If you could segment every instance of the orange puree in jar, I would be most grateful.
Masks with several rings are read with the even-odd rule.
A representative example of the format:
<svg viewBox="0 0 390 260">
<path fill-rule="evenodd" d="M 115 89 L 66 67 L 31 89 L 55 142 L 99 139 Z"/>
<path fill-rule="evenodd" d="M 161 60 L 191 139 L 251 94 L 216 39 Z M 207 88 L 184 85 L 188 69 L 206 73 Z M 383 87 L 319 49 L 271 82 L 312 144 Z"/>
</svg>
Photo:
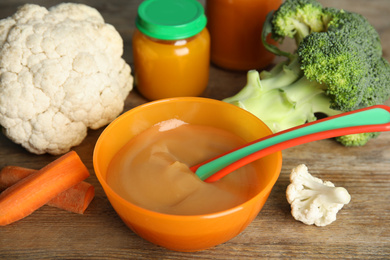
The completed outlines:
<svg viewBox="0 0 390 260">
<path fill-rule="evenodd" d="M 276 10 L 281 5 L 281 0 L 207 0 L 206 5 L 206 13 L 208 20 L 208 27 L 211 37 L 211 61 L 220 67 L 235 70 L 246 70 L 263 68 L 272 62 L 274 55 L 267 51 L 262 44 L 261 36 L 263 24 L 268 13 L 272 10 Z"/>
<path fill-rule="evenodd" d="M 138 7 L 138 14 L 136 22 L 136 29 L 133 35 L 133 50 L 135 81 L 136 87 L 143 96 L 150 100 L 184 96 L 200 96 L 207 86 L 209 77 L 210 49 L 210 37 L 206 27 L 207 19 L 204 13 L 203 6 L 196 0 L 146 0 Z"/>
<path fill-rule="evenodd" d="M 160 123 L 148 129 L 135 137 L 124 146 L 113 158 L 108 168 L 107 175 L 107 182 L 114 191 L 130 202 L 143 208 L 158 212 L 179 215 L 193 215 L 213 213 L 229 209 L 242 203 L 255 195 L 256 191 L 253 184 L 257 181 L 257 176 L 253 167 L 249 164 L 213 183 L 206 183 L 200 180 L 188 167 L 191 166 L 241 145 L 245 143 L 243 139 L 224 130 L 208 126 L 187 124 L 180 120 L 172 119 Z"/>
<path fill-rule="evenodd" d="M 209 55 L 210 41 L 207 29 L 203 29 L 199 34 L 190 38 L 177 41 L 161 41 L 149 37 L 136 30 L 133 37 L 133 49 L 135 73 L 137 88 L 142 95 L 150 100 L 162 99 L 163 98 L 183 96 L 200 96 L 207 86 L 209 77 Z"/>
</svg>

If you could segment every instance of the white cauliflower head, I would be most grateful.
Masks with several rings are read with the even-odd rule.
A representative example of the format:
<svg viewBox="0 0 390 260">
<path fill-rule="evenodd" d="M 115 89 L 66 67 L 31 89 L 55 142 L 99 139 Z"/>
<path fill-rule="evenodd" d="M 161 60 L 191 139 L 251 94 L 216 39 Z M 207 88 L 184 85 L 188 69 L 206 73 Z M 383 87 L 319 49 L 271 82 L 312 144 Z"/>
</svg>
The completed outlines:
<svg viewBox="0 0 390 260">
<path fill-rule="evenodd" d="M 346 189 L 342 187 L 337 187 L 332 183 L 328 181 L 323 181 L 320 179 L 312 176 L 308 171 L 308 168 L 302 164 L 292 170 L 290 177 L 291 184 L 287 187 L 286 194 L 287 199 L 291 206 L 291 213 L 294 218 L 308 225 L 325 226 L 335 221 L 337 213 L 344 205 L 350 202 L 351 197 Z"/>
<path fill-rule="evenodd" d="M 24 147 L 29 151 L 38 154 L 48 153 L 59 154 L 67 152 L 71 147 L 79 144 L 86 136 L 88 128 L 97 129 L 109 123 L 122 112 L 125 100 L 132 88 L 133 82 L 129 65 L 121 58 L 123 51 L 123 42 L 121 37 L 112 25 L 106 24 L 97 10 L 82 4 L 64 3 L 48 9 L 37 5 L 27 4 L 19 8 L 14 15 L 0 21 L 0 123 L 3 127 L 4 132 L 10 139 Z"/>
</svg>

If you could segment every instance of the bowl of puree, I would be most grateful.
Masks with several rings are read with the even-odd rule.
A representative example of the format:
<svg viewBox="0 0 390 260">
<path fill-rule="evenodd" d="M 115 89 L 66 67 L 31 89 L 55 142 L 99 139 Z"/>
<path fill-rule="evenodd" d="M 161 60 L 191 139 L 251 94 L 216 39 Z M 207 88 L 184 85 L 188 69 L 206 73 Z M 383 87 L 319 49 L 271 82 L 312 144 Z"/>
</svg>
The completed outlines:
<svg viewBox="0 0 390 260">
<path fill-rule="evenodd" d="M 126 225 L 139 236 L 157 245 L 176 251 L 197 251 L 206 249 L 228 241 L 244 230 L 259 213 L 267 199 L 280 173 L 282 162 L 282 152 L 274 153 L 245 166 L 212 183 L 207 183 L 199 179 L 189 168 L 194 165 L 244 144 L 272 133 L 270 129 L 259 119 L 247 111 L 222 101 L 197 97 L 178 97 L 150 102 L 127 111 L 107 126 L 98 139 L 94 149 L 93 162 L 96 175 L 114 209 Z"/>
</svg>

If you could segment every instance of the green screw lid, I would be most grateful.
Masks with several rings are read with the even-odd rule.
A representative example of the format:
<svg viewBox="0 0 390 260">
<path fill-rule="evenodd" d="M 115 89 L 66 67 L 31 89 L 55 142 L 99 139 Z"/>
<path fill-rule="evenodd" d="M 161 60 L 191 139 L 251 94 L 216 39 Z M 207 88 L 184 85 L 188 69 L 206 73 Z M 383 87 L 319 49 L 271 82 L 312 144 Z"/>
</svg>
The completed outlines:
<svg viewBox="0 0 390 260">
<path fill-rule="evenodd" d="M 198 1 L 194 0 L 146 0 L 140 4 L 136 21 L 136 25 L 139 30 L 146 35 L 157 39 L 168 40 L 175 40 L 187 38 L 195 35 L 202 31 L 206 25 L 207 21 L 203 7 Z"/>
</svg>

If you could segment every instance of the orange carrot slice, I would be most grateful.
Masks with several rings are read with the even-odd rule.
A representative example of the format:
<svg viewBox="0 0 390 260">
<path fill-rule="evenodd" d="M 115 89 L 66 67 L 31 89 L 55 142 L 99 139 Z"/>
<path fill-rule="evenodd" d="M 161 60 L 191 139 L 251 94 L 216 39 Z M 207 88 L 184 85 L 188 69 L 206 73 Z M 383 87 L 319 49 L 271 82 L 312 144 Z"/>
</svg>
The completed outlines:
<svg viewBox="0 0 390 260">
<path fill-rule="evenodd" d="M 75 185 L 88 177 L 89 173 L 87 169 L 76 152 L 71 151 L 34 173 L 30 175 L 8 188 L 0 194 L 0 226 L 3 226 L 12 223 L 29 215 L 55 197 L 60 193 Z"/>
<path fill-rule="evenodd" d="M 94 197 L 95 193 L 93 185 L 83 181 L 65 191 L 60 193 L 54 198 L 45 204 L 47 205 L 55 207 L 79 214 L 83 214 L 90 203 Z M 0 174 L 0 191 L 5 189 L 15 184 L 19 181 L 32 174 L 37 172 L 37 170 L 16 166 L 6 166 L 1 169 Z"/>
<path fill-rule="evenodd" d="M 90 203 L 94 197 L 95 192 L 94 191 L 94 187 L 90 184 L 86 182 L 80 182 L 69 189 L 59 194 L 54 198 L 47 203 L 47 205 L 67 210 L 79 214 L 83 214 Z"/>
<path fill-rule="evenodd" d="M 36 170 L 21 167 L 17 166 L 4 166 L 0 172 L 0 191 L 4 190 L 9 187 L 15 184 L 19 181 L 32 174 L 36 172 Z"/>
</svg>

